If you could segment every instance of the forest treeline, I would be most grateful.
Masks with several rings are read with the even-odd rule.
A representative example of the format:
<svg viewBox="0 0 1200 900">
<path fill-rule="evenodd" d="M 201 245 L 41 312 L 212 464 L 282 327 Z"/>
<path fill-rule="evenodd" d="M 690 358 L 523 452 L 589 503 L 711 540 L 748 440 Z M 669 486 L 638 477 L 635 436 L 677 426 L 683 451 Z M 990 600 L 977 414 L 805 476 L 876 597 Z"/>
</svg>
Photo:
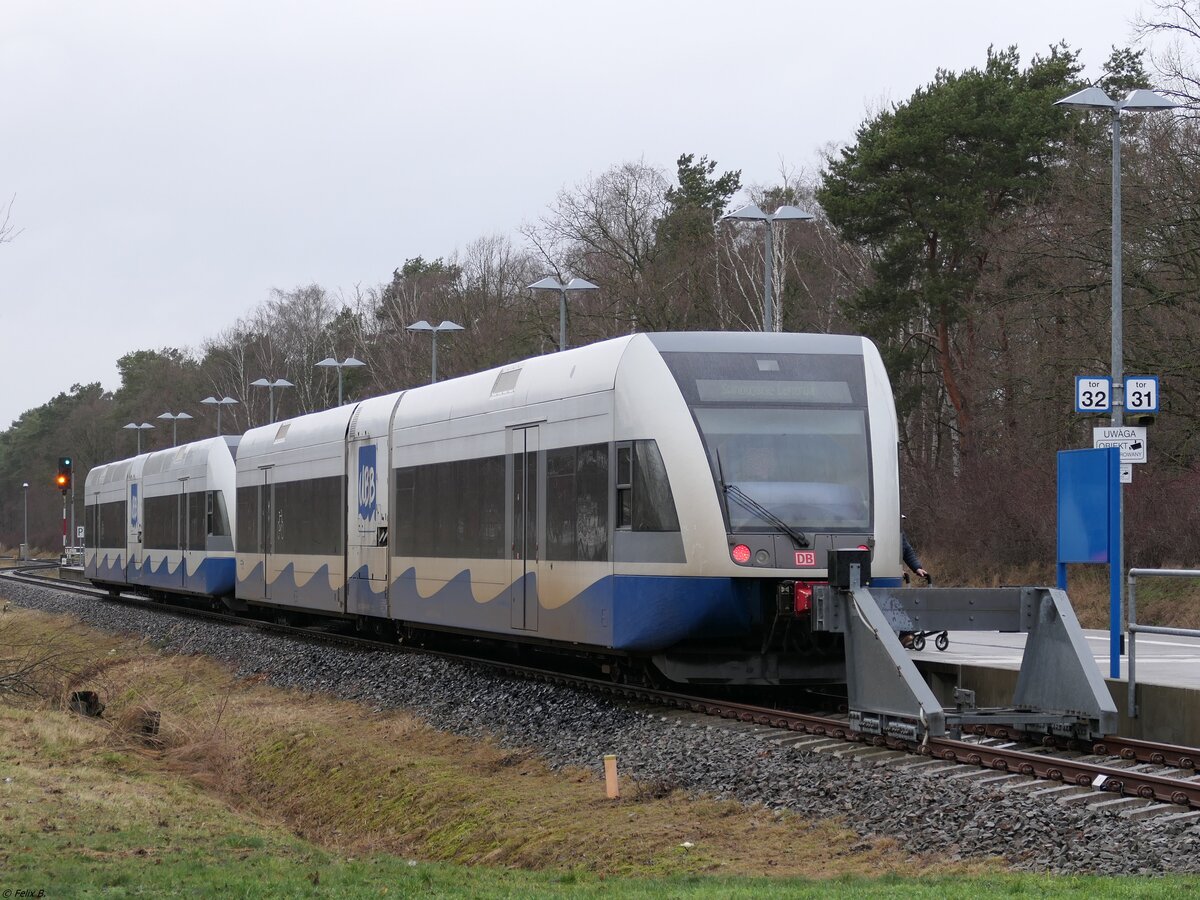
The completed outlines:
<svg viewBox="0 0 1200 900">
<path fill-rule="evenodd" d="M 1122 115 L 1125 372 L 1161 376 L 1162 412 L 1149 432 L 1149 463 L 1139 466 L 1126 493 L 1128 562 L 1141 566 L 1200 564 L 1200 355 L 1200 87 L 1193 64 L 1200 46 L 1196 0 L 1161 2 L 1147 31 L 1172 21 L 1186 24 L 1161 58 L 1115 49 L 1097 80 L 1085 79 L 1076 52 L 1063 44 L 1023 61 L 1016 48 L 990 50 L 981 65 L 961 72 L 942 71 L 907 100 L 876 112 L 811 178 L 784 171 L 774 184 L 744 185 L 739 172 L 695 152 L 681 154 L 672 173 L 643 160 L 622 163 L 560 191 L 540 218 L 510 235 L 482 236 L 443 258 L 409 257 L 377 284 L 341 292 L 316 284 L 273 290 L 263 304 L 194 347 L 147 348 L 119 359 L 120 388 L 81 384 L 22 415 L 0 438 L 0 544 L 21 540 L 22 482 L 29 481 L 29 529 L 34 546 L 57 547 L 62 503 L 51 482 L 57 456 L 70 453 L 78 470 L 77 509 L 82 510 L 82 479 L 89 466 L 134 454 L 136 436 L 122 425 L 149 421 L 142 448 L 170 446 L 172 424 L 155 418 L 166 410 L 196 417 L 178 424 L 180 442 L 216 433 L 216 408 L 198 402 L 208 396 L 235 398 L 222 412 L 223 430 L 235 433 L 268 420 L 268 392 L 250 384 L 263 376 L 295 384 L 274 394 L 277 419 L 335 405 L 337 374 L 314 363 L 353 356 L 367 364 L 343 373 L 347 401 L 423 384 L 429 379 L 431 340 L 406 328 L 420 319 L 464 325 L 438 341 L 438 376 L 449 377 L 557 349 L 558 296 L 526 287 L 546 275 L 586 278 L 601 288 L 570 298 L 569 340 L 573 346 L 635 331 L 762 328 L 762 226 L 722 219 L 739 197 L 770 210 L 790 203 L 813 211 L 815 220 L 776 225 L 772 266 L 779 301 L 775 320 L 784 331 L 864 333 L 878 343 L 891 375 L 900 417 L 903 504 L 918 545 L 983 572 L 1055 557 L 1055 450 L 1091 446 L 1091 428 L 1107 420 L 1073 413 L 1074 376 L 1109 373 L 1111 162 L 1108 117 L 1055 107 L 1053 102 L 1093 82 L 1118 99 L 1137 86 L 1169 91 L 1183 106 L 1177 112 Z"/>
</svg>

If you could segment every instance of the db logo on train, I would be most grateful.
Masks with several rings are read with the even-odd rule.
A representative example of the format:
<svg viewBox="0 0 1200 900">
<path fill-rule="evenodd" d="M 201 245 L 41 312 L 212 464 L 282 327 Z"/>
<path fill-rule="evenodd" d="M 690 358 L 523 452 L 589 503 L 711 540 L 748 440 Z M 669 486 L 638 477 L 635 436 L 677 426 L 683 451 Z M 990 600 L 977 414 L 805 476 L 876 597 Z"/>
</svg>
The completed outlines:
<svg viewBox="0 0 1200 900">
<path fill-rule="evenodd" d="M 371 445 L 359 447 L 358 464 L 358 509 L 360 518 L 369 520 L 374 516 L 376 509 L 376 445 Z"/>
</svg>

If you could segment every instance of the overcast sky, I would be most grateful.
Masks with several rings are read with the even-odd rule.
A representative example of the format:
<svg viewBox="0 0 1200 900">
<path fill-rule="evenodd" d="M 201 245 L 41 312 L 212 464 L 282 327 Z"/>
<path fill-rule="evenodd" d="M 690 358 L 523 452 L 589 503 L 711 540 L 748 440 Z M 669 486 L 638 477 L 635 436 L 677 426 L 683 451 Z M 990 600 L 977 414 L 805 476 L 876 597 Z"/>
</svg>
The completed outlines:
<svg viewBox="0 0 1200 900">
<path fill-rule="evenodd" d="M 444 257 L 479 236 L 514 231 L 541 214 L 559 190 L 624 161 L 642 159 L 671 173 L 680 152 L 706 155 L 724 169 L 742 169 L 744 184 L 772 183 L 782 165 L 814 172 L 826 144 L 849 142 L 870 109 L 906 99 L 940 67 L 955 70 L 983 64 L 988 45 L 1018 45 L 1024 60 L 1062 38 L 1079 50 L 1092 78 L 1114 44 L 1129 44 L 1140 0 L 1013 0 L 1003 3 L 862 0 L 858 3 L 746 2 L 451 2 L 222 2 L 4 0 L 0 13 L 0 204 L 15 195 L 11 221 L 22 233 L 0 248 L 0 333 L 4 341 L 0 428 L 78 382 L 119 386 L 114 360 L 131 350 L 197 345 L 264 301 L 271 290 L 316 282 L 333 291 L 381 283 L 408 257 Z"/>
</svg>

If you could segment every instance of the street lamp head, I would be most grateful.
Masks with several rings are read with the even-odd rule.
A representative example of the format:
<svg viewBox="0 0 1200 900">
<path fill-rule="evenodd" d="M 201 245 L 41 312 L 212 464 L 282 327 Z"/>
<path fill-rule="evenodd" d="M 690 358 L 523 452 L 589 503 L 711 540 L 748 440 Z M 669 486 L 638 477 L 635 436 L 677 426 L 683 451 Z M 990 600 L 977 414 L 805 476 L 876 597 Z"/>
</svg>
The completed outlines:
<svg viewBox="0 0 1200 900">
<path fill-rule="evenodd" d="M 1075 109 L 1114 109 L 1119 105 L 1114 101 L 1099 87 L 1088 87 L 1059 100 L 1055 101 L 1054 105 Z"/>
<path fill-rule="evenodd" d="M 782 205 L 773 213 L 767 213 L 755 204 L 749 204 L 722 217 L 728 219 L 748 221 L 765 221 L 788 220 L 806 221 L 815 218 L 812 214 L 798 207 L 790 205 Z"/>
<path fill-rule="evenodd" d="M 568 286 L 565 285 L 556 278 L 552 276 L 547 276 L 534 283 L 527 286 L 527 289 L 534 290 L 562 290 Z"/>
<path fill-rule="evenodd" d="M 722 217 L 723 219 L 744 220 L 767 220 L 769 217 L 762 209 L 755 204 L 749 204 L 731 212 Z"/>
<path fill-rule="evenodd" d="M 202 404 L 217 405 L 223 405 L 236 404 L 238 401 L 233 398 L 227 396 L 219 400 L 212 396 L 210 396 L 201 401 Z"/>
<path fill-rule="evenodd" d="M 271 382 L 265 378 L 260 378 L 250 383 L 252 387 L 253 386 L 263 386 L 268 387 L 272 386 L 272 382 Z"/>
<path fill-rule="evenodd" d="M 564 289 L 568 291 L 591 290 L 599 290 L 598 286 L 584 279 L 576 277 L 571 279 Z"/>
<path fill-rule="evenodd" d="M 338 367 L 339 363 L 334 358 L 330 357 L 331 358 L 326 358 L 315 364 L 314 367 Z"/>
<path fill-rule="evenodd" d="M 121 427 L 124 429 L 132 429 L 137 430 L 152 429 L 156 427 L 149 423 L 144 422 L 140 424 L 136 424 L 132 422 Z"/>
<path fill-rule="evenodd" d="M 435 333 L 445 331 L 464 330 L 462 325 L 444 319 L 439 325 L 434 326 L 425 320 L 421 320 L 406 327 L 408 331 L 431 332 Z M 355 360 L 356 365 L 364 365 L 366 364 Z"/>
<path fill-rule="evenodd" d="M 339 364 L 343 367 L 359 367 L 366 366 L 366 363 L 353 357 L 348 357 Z"/>
<path fill-rule="evenodd" d="M 770 217 L 772 220 L 788 220 L 805 221 L 814 219 L 816 217 L 807 211 L 798 207 L 789 205 L 780 206 Z"/>
<path fill-rule="evenodd" d="M 1077 109 L 1107 109 L 1117 112 L 1125 111 L 1138 112 L 1145 112 L 1177 108 L 1181 105 L 1155 91 L 1148 89 L 1137 89 L 1132 91 L 1122 100 L 1116 101 L 1109 97 L 1100 87 L 1089 87 L 1056 101 L 1054 105 Z"/>
<path fill-rule="evenodd" d="M 268 387 L 279 387 L 277 388 L 294 387 L 293 383 L 290 382 L 284 379 L 280 378 L 275 380 L 274 382 L 269 383 Z"/>
<path fill-rule="evenodd" d="M 1144 89 L 1138 89 L 1130 92 L 1117 106 L 1123 111 L 1153 111 L 1177 108 L 1181 105 L 1152 90 Z"/>
</svg>

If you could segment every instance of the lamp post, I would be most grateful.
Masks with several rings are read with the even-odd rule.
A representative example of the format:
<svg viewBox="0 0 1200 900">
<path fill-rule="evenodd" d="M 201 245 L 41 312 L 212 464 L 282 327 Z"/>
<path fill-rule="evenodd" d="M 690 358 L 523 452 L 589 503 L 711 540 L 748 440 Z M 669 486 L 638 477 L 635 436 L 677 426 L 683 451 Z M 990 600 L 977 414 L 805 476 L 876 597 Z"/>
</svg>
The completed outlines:
<svg viewBox="0 0 1200 900">
<path fill-rule="evenodd" d="M 216 405 L 217 409 L 217 436 L 222 435 L 221 424 L 221 414 L 222 406 L 237 404 L 238 401 L 233 398 L 226 396 L 219 400 L 214 396 L 210 396 L 200 401 L 203 404 Z"/>
<path fill-rule="evenodd" d="M 765 221 L 764 301 L 763 332 L 775 331 L 775 300 L 773 290 L 773 226 L 776 221 L 804 221 L 811 220 L 815 217 L 806 211 L 794 206 L 786 205 L 781 206 L 773 213 L 766 213 L 755 204 L 750 204 L 728 214 L 722 218 L 743 221 Z"/>
<path fill-rule="evenodd" d="M 177 446 L 177 422 L 180 420 L 191 420 L 193 417 L 185 412 L 174 414 L 169 412 L 165 412 L 156 417 L 161 420 L 172 420 L 172 447 Z"/>
<path fill-rule="evenodd" d="M 1124 100 L 1114 101 L 1099 87 L 1089 87 L 1056 101 L 1054 105 L 1079 110 L 1108 110 L 1111 122 L 1112 151 L 1111 302 L 1111 358 L 1112 402 L 1111 423 L 1115 428 L 1122 425 L 1125 402 L 1123 376 L 1122 241 L 1121 232 L 1120 127 L 1120 116 L 1122 111 L 1149 112 L 1174 108 L 1179 105 L 1152 90 L 1140 89 L 1130 92 Z M 1119 504 L 1115 558 L 1111 563 L 1110 642 L 1110 676 L 1119 678 L 1120 634 L 1124 617 L 1123 589 L 1124 585 L 1123 506 Z"/>
<path fill-rule="evenodd" d="M 28 531 L 28 490 L 29 486 L 28 482 L 23 482 L 24 502 L 24 538 L 22 560 L 27 560 L 29 552 Z"/>
<path fill-rule="evenodd" d="M 431 383 L 437 383 L 437 336 L 439 332 L 463 330 L 462 326 L 444 319 L 439 325 L 434 326 L 425 320 L 421 320 L 407 327 L 407 331 L 420 332 L 430 332 L 432 340 Z"/>
<path fill-rule="evenodd" d="M 361 367 L 367 364 L 353 357 L 348 357 L 340 363 L 331 357 L 323 360 L 315 364 L 315 367 L 336 368 L 338 375 L 338 406 L 341 406 L 343 402 L 343 380 L 342 369 L 348 367 Z"/>
<path fill-rule="evenodd" d="M 137 455 L 141 455 L 141 434 L 143 430 L 152 429 L 156 426 L 145 422 L 138 424 L 131 422 L 121 427 L 126 430 L 135 430 L 137 434 Z"/>
<path fill-rule="evenodd" d="M 280 388 L 293 387 L 293 384 L 281 378 L 271 381 L 265 378 L 260 378 L 250 383 L 252 386 L 267 387 L 269 392 L 269 424 L 274 422 L 274 413 L 273 392 L 275 388 Z"/>
<path fill-rule="evenodd" d="M 553 290 L 559 292 L 560 308 L 559 351 L 567 350 L 566 325 L 567 306 L 566 299 L 567 291 L 576 291 L 599 290 L 598 286 L 581 278 L 573 278 L 565 284 L 551 275 L 528 286 L 528 290 Z"/>
</svg>

